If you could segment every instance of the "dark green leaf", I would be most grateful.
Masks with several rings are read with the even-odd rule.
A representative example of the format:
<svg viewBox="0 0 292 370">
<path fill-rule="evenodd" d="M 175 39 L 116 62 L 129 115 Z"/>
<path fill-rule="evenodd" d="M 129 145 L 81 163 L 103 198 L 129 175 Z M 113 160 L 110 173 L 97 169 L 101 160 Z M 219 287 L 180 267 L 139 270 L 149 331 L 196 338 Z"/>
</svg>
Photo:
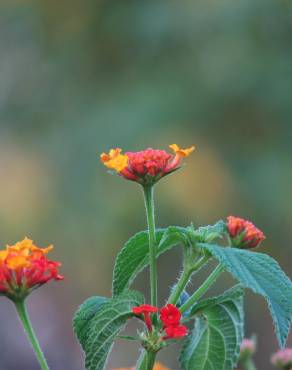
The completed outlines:
<svg viewBox="0 0 292 370">
<path fill-rule="evenodd" d="M 292 284 L 290 280 L 281 269 L 277 262 L 268 255 L 247 250 L 219 247 L 221 246 L 206 244 L 200 244 L 200 246 L 208 250 L 223 266 L 229 272 L 244 286 L 263 296 L 267 301 L 273 320 L 275 327 L 276 333 L 280 346 L 284 347 L 289 332 L 292 316 Z"/>
<path fill-rule="evenodd" d="M 233 288 L 221 296 L 214 298 L 207 304 L 202 304 L 198 313 L 192 333 L 186 339 L 179 359 L 182 370 L 232 370 L 236 365 L 238 359 L 240 347 L 243 337 L 243 291 L 239 288 Z"/>
<path fill-rule="evenodd" d="M 73 324 L 74 330 L 76 334 L 83 349 L 86 342 L 89 330 L 89 326 L 91 318 L 93 317 L 96 312 L 100 309 L 101 305 L 105 303 L 108 299 L 104 297 L 94 296 L 89 298 L 79 307 L 74 316 L 73 320 Z"/>
<path fill-rule="evenodd" d="M 113 344 L 114 340 L 129 318 L 132 317 L 132 307 L 137 306 L 143 303 L 143 297 L 139 292 L 130 291 L 114 298 L 106 299 L 102 302 L 98 297 L 93 297 L 86 301 L 79 309 L 74 318 L 74 329 L 85 353 L 85 366 L 87 370 L 101 370 L 105 369 L 106 360 Z"/>
<path fill-rule="evenodd" d="M 118 255 L 115 264 L 113 278 L 113 296 L 116 296 L 127 290 L 134 279 L 149 263 L 149 254 L 148 231 L 143 231 L 138 233 L 128 240 Z M 164 252 L 181 243 L 187 242 L 185 229 L 181 227 L 170 227 L 166 229 L 160 229 L 156 231 L 156 238 L 158 246 L 157 251 L 158 256 Z"/>
<path fill-rule="evenodd" d="M 242 285 L 238 284 L 226 291 L 222 294 L 218 296 L 202 300 L 193 306 L 190 313 L 190 316 L 192 316 L 203 310 L 207 307 L 209 308 L 217 304 L 223 303 L 230 300 L 234 300 L 234 301 L 240 298 L 244 295 L 244 289 Z"/>
</svg>

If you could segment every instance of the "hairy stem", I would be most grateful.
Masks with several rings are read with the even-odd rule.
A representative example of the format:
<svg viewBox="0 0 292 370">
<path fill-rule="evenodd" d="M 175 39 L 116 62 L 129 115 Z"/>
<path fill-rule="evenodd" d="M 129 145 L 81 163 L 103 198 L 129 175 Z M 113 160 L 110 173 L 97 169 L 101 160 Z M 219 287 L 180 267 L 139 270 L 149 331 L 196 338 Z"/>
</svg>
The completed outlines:
<svg viewBox="0 0 292 370">
<path fill-rule="evenodd" d="M 49 370 L 49 368 L 36 336 L 31 324 L 27 311 L 24 299 L 20 301 L 14 302 L 18 315 L 25 331 L 34 351 L 39 363 L 42 370 Z"/>
<path fill-rule="evenodd" d="M 190 270 L 184 270 L 181 275 L 175 288 L 172 292 L 167 302 L 175 305 L 178 301 L 180 297 L 180 296 L 188 282 L 192 274 L 192 271 Z"/>
<path fill-rule="evenodd" d="M 189 268 L 185 267 L 183 272 L 181 275 L 175 288 L 172 292 L 169 298 L 168 302 L 174 304 L 176 304 L 179 299 L 181 294 L 185 288 L 191 276 L 194 272 L 198 270 L 208 261 L 209 257 L 203 257 L 199 260 L 198 260 L 196 264 Z"/>
<path fill-rule="evenodd" d="M 220 275 L 223 271 L 224 270 L 222 266 L 218 265 L 215 269 L 204 282 L 190 298 L 180 307 L 180 311 L 183 313 L 192 307 L 208 290 L 215 282 Z"/>
<path fill-rule="evenodd" d="M 143 186 L 146 212 L 148 225 L 149 245 L 150 274 L 151 299 L 151 305 L 156 306 L 158 302 L 157 283 L 157 264 L 156 257 L 157 253 L 156 251 L 157 247 L 156 242 L 155 226 L 154 207 L 154 201 L 153 196 L 154 190 L 153 186 Z"/>
</svg>

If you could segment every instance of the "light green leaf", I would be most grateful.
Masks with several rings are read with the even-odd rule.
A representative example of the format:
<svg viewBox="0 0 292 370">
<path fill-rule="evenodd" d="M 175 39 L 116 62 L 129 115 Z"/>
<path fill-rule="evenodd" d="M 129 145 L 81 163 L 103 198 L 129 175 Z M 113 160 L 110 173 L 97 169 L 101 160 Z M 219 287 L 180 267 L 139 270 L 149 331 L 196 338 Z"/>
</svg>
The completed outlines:
<svg viewBox="0 0 292 370">
<path fill-rule="evenodd" d="M 244 286 L 261 295 L 266 299 L 272 316 L 278 341 L 280 346 L 284 348 L 287 337 L 289 333 L 292 316 L 292 284 L 290 280 L 281 269 L 277 262 L 268 255 L 247 250 L 229 248 L 208 244 L 199 244 L 199 246 L 208 250 L 223 266 L 229 272 Z"/>
<path fill-rule="evenodd" d="M 143 297 L 139 292 L 129 291 L 120 296 L 102 301 L 99 297 L 93 297 L 85 302 L 78 310 L 74 318 L 74 329 L 85 353 L 85 366 L 87 370 L 101 370 L 105 369 L 106 361 L 113 344 L 114 340 L 128 319 L 132 317 L 132 307 L 137 306 L 143 303 Z"/>
<path fill-rule="evenodd" d="M 182 370 L 231 370 L 236 366 L 239 355 L 240 347 L 243 337 L 243 290 L 237 287 L 228 291 L 221 296 L 211 299 L 200 306 L 192 333 L 186 339 L 179 359 Z"/>
<path fill-rule="evenodd" d="M 113 276 L 113 296 L 116 296 L 127 290 L 135 278 L 149 263 L 149 252 L 148 231 L 143 231 L 136 234 L 128 240 L 117 256 Z M 181 227 L 172 227 L 172 226 L 166 229 L 158 229 L 156 232 L 156 238 L 158 246 L 157 251 L 158 256 L 164 252 L 181 243 L 187 243 L 186 229 Z"/>
<path fill-rule="evenodd" d="M 226 231 L 226 225 L 224 221 L 221 220 L 219 221 L 213 225 L 204 226 L 197 229 L 188 228 L 191 237 L 195 242 L 208 243 L 209 243 L 216 239 L 221 238 L 222 238 L 224 234 Z"/>
</svg>

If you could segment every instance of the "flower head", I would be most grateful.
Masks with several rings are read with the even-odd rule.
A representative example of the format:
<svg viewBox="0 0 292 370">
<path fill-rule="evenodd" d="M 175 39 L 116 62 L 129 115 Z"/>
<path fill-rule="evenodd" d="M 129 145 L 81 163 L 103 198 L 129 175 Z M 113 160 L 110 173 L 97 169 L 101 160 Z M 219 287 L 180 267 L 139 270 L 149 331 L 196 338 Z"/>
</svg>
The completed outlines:
<svg viewBox="0 0 292 370">
<path fill-rule="evenodd" d="M 227 229 L 230 236 L 232 240 L 234 246 L 242 248 L 249 249 L 257 247 L 265 238 L 265 236 L 261 230 L 260 230 L 251 222 L 238 217 L 230 216 L 227 219 Z"/>
<path fill-rule="evenodd" d="M 291 366 L 292 368 L 292 348 L 286 348 L 286 349 L 276 352 L 271 358 L 271 360 L 272 364 L 283 370 L 290 369 Z"/>
<path fill-rule="evenodd" d="M 157 307 L 146 304 L 141 304 L 143 305 L 137 306 L 132 308 L 132 312 L 136 315 L 143 315 L 144 319 L 144 321 L 150 333 L 152 330 L 152 322 L 150 314 L 152 313 L 156 313 L 158 310 L 158 308 Z"/>
<path fill-rule="evenodd" d="M 179 325 L 173 326 L 172 325 L 170 326 L 165 327 L 165 334 L 164 339 L 179 339 L 186 336 L 187 334 L 187 330 L 186 326 L 182 325 Z"/>
<path fill-rule="evenodd" d="M 181 317 L 181 313 L 180 311 L 175 305 L 171 304 L 167 304 L 167 305 L 160 309 L 160 319 L 163 323 L 164 327 L 170 326 L 179 325 Z"/>
<path fill-rule="evenodd" d="M 102 153 L 100 157 L 105 166 L 113 170 L 126 179 L 137 182 L 143 185 L 152 185 L 158 181 L 161 178 L 174 171 L 179 168 L 180 165 L 183 158 L 188 156 L 196 148 L 192 147 L 185 149 L 179 148 L 175 143 L 169 146 L 173 150 L 174 154 L 170 154 L 163 150 L 157 150 L 150 148 L 137 152 L 127 152 L 123 155 L 121 148 L 111 149 L 109 153 Z"/>
<path fill-rule="evenodd" d="M 61 264 L 57 262 L 48 259 L 46 255 L 53 249 L 53 245 L 46 248 L 40 248 L 35 245 L 32 240 L 26 238 L 21 241 L 16 243 L 15 245 L 7 246 L 5 250 L 0 251 L 0 293 L 5 295 L 12 299 L 16 299 L 25 297 L 34 289 L 51 280 L 62 280 L 63 276 L 58 274 L 58 269 Z"/>
<path fill-rule="evenodd" d="M 240 349 L 240 358 L 246 358 L 252 356 L 256 351 L 256 343 L 255 339 L 252 339 L 244 338 L 241 344 Z"/>
</svg>

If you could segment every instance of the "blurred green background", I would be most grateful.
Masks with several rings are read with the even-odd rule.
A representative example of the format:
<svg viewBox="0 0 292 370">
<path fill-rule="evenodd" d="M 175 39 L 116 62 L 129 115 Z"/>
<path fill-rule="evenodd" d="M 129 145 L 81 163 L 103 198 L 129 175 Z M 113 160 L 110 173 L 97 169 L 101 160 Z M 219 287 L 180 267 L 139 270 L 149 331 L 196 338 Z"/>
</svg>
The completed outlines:
<svg viewBox="0 0 292 370">
<path fill-rule="evenodd" d="M 130 151 L 148 147 L 165 148 L 174 141 L 183 147 L 195 144 L 197 148 L 184 169 L 160 182 L 157 188 L 157 222 L 160 227 L 170 224 L 208 224 L 232 214 L 249 218 L 266 233 L 267 239 L 260 249 L 276 258 L 288 275 L 292 276 L 291 184 L 292 180 L 292 11 L 291 1 L 257 0 L 180 0 L 135 0 L 38 0 L 2 0 L 0 4 L 0 224 L 1 246 L 29 236 L 42 246 L 52 243 L 56 246 L 52 257 L 63 262 L 64 282 L 51 284 L 35 292 L 28 301 L 33 322 L 52 370 L 81 370 L 83 366 L 81 352 L 71 330 L 71 318 L 78 305 L 90 295 L 110 295 L 112 270 L 115 256 L 125 241 L 134 233 L 146 227 L 141 192 L 137 185 L 109 175 L 99 162 L 98 154 L 116 145 Z M 0 370 L 37 370 L 38 366 L 8 300 L 2 298 L 0 304 L 1 319 L 0 342 Z M 262 299 L 248 293 L 246 299 L 246 334 L 258 333 L 259 348 L 256 360 L 259 369 L 271 370 L 270 354 L 278 348 L 266 305 Z M 171 251 L 159 260 L 161 305 L 180 270 L 179 251 Z M 109 369 L 133 364 L 138 354 L 138 347 L 119 341 L 108 364 Z M 175 352 L 171 348 L 158 358 L 173 370 L 178 369 Z M 134 286 L 148 294 L 148 276 L 146 272 L 141 274 Z M 214 293 L 233 283 L 226 273 L 218 282 Z M 193 289 L 200 282 L 194 280 Z"/>
</svg>

